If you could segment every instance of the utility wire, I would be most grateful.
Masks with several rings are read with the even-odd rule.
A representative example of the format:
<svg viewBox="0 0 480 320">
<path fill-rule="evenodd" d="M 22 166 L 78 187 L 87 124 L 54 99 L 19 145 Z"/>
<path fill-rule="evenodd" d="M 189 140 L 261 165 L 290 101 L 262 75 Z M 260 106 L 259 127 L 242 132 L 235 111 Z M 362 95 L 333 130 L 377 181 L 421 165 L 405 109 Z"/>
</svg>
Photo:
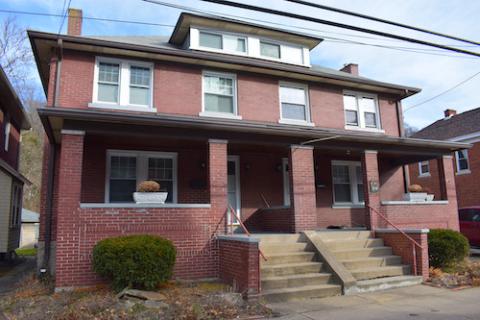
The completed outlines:
<svg viewBox="0 0 480 320">
<path fill-rule="evenodd" d="M 471 80 L 480 74 L 480 71 L 472 75 L 466 79 L 460 82 L 446 90 L 434 96 L 419 103 L 409 107 L 404 110 L 404 112 L 406 112 L 417 107 L 422 105 L 435 99 L 453 90 L 467 82 Z"/>
<path fill-rule="evenodd" d="M 301 0 L 286 0 L 286 1 L 307 6 L 335 12 L 360 18 L 378 22 L 395 26 L 428 34 L 446 38 L 476 45 L 480 45 L 480 43 L 475 41 L 470 40 L 430 30 L 409 25 L 380 18 L 359 13 L 342 9 Z"/>
<path fill-rule="evenodd" d="M 66 1 L 64 0 L 63 6 L 62 8 L 63 18 L 61 19 L 61 23 L 57 34 L 60 35 L 63 25 L 67 15 L 68 15 L 68 11 L 71 3 L 71 0 L 69 0 L 68 5 L 65 11 L 65 5 Z"/>
<path fill-rule="evenodd" d="M 289 12 L 286 12 L 274 9 L 262 7 L 226 0 L 201 0 L 201 1 L 218 4 L 254 11 L 262 12 L 270 14 L 292 18 L 301 20 L 308 21 L 331 26 L 365 33 L 372 34 L 384 37 L 396 39 L 418 44 L 425 45 L 447 50 L 465 54 L 480 57 L 480 53 L 461 49 L 432 42 L 417 39 L 399 35 L 356 26 L 312 17 Z M 154 3 L 158 2 L 155 0 L 142 0 Z"/>
</svg>

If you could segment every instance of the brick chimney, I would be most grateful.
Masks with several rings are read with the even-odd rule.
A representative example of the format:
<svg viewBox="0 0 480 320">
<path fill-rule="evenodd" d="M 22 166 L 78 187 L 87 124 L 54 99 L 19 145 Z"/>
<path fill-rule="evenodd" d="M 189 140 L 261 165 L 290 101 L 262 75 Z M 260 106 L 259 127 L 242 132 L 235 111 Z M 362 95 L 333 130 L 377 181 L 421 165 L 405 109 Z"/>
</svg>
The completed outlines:
<svg viewBox="0 0 480 320">
<path fill-rule="evenodd" d="M 77 9 L 69 8 L 68 13 L 68 29 L 67 34 L 70 35 L 76 36 L 80 36 L 82 32 L 82 18 L 83 14 L 81 9 Z"/>
<path fill-rule="evenodd" d="M 353 75 L 359 76 L 359 68 L 358 64 L 350 63 L 349 64 L 345 64 L 340 70 L 341 71 L 349 73 Z"/>
<path fill-rule="evenodd" d="M 455 116 L 457 113 L 458 112 L 454 109 L 446 109 L 444 112 L 444 114 L 445 118 L 449 118 Z"/>
</svg>

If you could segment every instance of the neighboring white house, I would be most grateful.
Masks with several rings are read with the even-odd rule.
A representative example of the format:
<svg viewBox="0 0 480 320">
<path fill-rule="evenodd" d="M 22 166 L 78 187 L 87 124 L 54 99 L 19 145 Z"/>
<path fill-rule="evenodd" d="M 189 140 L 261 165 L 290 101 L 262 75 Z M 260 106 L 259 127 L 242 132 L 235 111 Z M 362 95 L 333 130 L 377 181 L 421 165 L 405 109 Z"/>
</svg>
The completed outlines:
<svg viewBox="0 0 480 320">
<path fill-rule="evenodd" d="M 21 221 L 20 248 L 31 248 L 36 246 L 38 242 L 39 230 L 39 213 L 34 212 L 24 208 L 22 210 Z"/>
</svg>

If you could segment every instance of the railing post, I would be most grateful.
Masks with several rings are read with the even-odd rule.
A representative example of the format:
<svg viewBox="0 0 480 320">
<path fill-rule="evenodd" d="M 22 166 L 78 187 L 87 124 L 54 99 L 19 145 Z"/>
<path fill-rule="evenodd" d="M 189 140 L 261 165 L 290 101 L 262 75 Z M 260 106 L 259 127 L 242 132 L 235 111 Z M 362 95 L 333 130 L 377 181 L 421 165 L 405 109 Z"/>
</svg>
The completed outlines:
<svg viewBox="0 0 480 320">
<path fill-rule="evenodd" d="M 414 274 L 416 277 L 418 273 L 417 266 L 417 260 L 416 247 L 414 243 L 412 243 L 413 255 L 413 264 Z"/>
</svg>

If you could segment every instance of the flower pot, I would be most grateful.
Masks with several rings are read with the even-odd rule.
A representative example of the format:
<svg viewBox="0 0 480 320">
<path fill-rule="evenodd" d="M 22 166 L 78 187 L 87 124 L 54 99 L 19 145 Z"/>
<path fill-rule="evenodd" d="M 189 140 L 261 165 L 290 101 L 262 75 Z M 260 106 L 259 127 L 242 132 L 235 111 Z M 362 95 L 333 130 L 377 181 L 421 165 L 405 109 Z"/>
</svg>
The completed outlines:
<svg viewBox="0 0 480 320">
<path fill-rule="evenodd" d="M 427 197 L 427 201 L 433 201 L 434 199 L 434 194 L 428 194 Z"/>
<path fill-rule="evenodd" d="M 408 201 L 417 202 L 422 202 L 427 201 L 428 194 L 427 193 L 419 192 L 417 193 L 408 193 L 404 194 L 404 200 Z"/>
<path fill-rule="evenodd" d="M 133 197 L 136 203 L 139 204 L 145 204 L 149 203 L 164 204 L 168 195 L 168 192 L 133 192 Z"/>
</svg>

